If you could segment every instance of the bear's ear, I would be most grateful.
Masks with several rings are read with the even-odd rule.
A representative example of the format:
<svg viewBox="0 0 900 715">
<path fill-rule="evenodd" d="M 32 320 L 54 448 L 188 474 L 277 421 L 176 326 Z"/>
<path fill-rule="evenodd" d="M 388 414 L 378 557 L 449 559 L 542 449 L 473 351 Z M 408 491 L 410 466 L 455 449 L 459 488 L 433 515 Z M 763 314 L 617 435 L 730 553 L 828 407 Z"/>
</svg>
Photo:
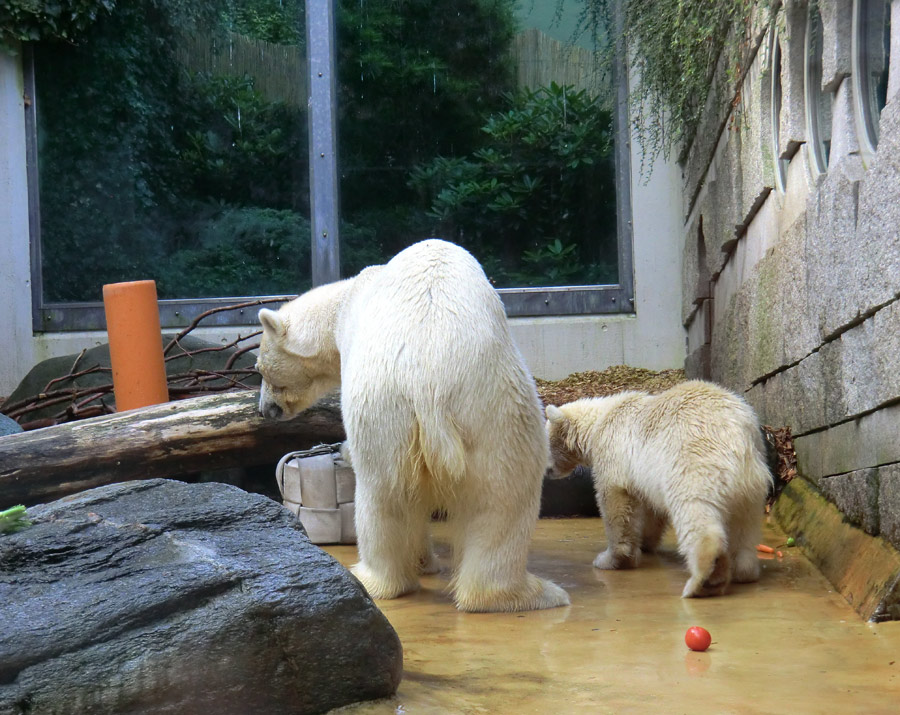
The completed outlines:
<svg viewBox="0 0 900 715">
<path fill-rule="evenodd" d="M 564 414 L 557 406 L 551 405 L 547 405 L 545 412 L 547 419 L 552 423 L 562 423 L 566 421 L 566 418 Z"/>
<path fill-rule="evenodd" d="M 264 308 L 259 311 L 258 318 L 265 332 L 278 337 L 283 336 L 285 332 L 284 321 L 278 312 Z"/>
</svg>

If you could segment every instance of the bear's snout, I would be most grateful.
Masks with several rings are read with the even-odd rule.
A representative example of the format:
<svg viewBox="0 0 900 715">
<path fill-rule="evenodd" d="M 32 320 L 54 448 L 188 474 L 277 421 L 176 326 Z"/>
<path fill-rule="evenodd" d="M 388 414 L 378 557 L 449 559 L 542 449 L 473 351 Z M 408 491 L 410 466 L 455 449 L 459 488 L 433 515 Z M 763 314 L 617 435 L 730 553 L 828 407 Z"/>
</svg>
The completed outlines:
<svg viewBox="0 0 900 715">
<path fill-rule="evenodd" d="M 259 414 L 265 418 L 278 420 L 283 418 L 283 409 L 275 403 L 270 401 L 264 403 L 261 400 L 259 407 Z"/>
</svg>

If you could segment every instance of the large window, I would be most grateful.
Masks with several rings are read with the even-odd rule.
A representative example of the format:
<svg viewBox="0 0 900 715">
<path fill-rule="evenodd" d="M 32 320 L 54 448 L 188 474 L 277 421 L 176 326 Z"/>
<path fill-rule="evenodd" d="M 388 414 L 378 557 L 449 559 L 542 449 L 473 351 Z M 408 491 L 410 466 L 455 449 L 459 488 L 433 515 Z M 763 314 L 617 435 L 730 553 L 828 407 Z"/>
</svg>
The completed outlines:
<svg viewBox="0 0 900 715">
<path fill-rule="evenodd" d="M 827 169 L 830 156 L 833 106 L 833 94 L 822 90 L 823 72 L 823 23 L 818 6 L 810 5 L 805 39 L 806 51 L 806 60 L 804 77 L 806 102 L 808 146 L 815 174 L 824 174 Z"/>
<path fill-rule="evenodd" d="M 782 81 L 783 59 L 780 41 L 778 35 L 777 24 L 771 28 L 770 51 L 770 63 L 771 81 L 770 85 L 771 129 L 776 188 L 782 193 L 786 190 L 788 159 L 783 158 L 781 143 L 781 129 L 783 102 L 783 85 Z"/>
<path fill-rule="evenodd" d="M 40 43 L 32 47 L 25 65 L 33 102 L 29 108 L 35 279 L 36 329 L 43 330 L 103 328 L 101 290 L 103 283 L 150 278 L 157 281 L 164 325 L 181 326 L 210 305 L 256 295 L 294 295 L 321 281 L 351 275 L 427 236 L 441 236 L 464 245 L 482 262 L 513 316 L 630 311 L 631 285 L 627 143 L 616 141 L 616 131 L 627 127 L 624 82 L 599 61 L 594 38 L 573 34 L 579 3 L 563 3 L 562 15 L 512 0 L 338 0 L 206 0 L 134 0 L 103 16 L 76 45 Z M 322 270 L 322 261 L 337 259 L 334 268 Z"/>
<path fill-rule="evenodd" d="M 891 25 L 891 0 L 855 0 L 853 11 L 853 61 L 854 91 L 857 110 L 858 128 L 864 155 L 874 153 L 879 137 L 879 124 L 881 112 L 886 104 L 889 71 Z"/>
</svg>

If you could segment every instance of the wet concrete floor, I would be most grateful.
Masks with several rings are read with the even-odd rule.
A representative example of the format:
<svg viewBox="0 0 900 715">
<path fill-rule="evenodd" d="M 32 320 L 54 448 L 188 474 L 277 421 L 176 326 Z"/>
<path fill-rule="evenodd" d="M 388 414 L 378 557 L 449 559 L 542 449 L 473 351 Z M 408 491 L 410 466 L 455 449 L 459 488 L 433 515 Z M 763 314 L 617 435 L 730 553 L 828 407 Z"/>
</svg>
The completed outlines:
<svg viewBox="0 0 900 715">
<path fill-rule="evenodd" d="M 457 612 L 446 592 L 448 572 L 422 578 L 421 591 L 399 599 L 377 602 L 398 633 L 404 647 L 404 676 L 395 698 L 342 708 L 341 713 L 890 713 L 900 713 L 900 622 L 866 624 L 796 548 L 781 547 L 783 558 L 761 554 L 763 570 L 759 583 L 733 586 L 725 597 L 687 600 L 679 597 L 687 576 L 669 534 L 659 554 L 646 556 L 637 571 L 596 571 L 590 563 L 604 542 L 600 519 L 541 519 L 531 546 L 530 570 L 567 588 L 572 602 L 571 607 L 512 614 L 466 614 Z M 704 626 L 713 636 L 708 651 L 696 654 L 685 647 L 684 633 L 692 625 Z M 356 562 L 356 548 L 344 546 L 325 549 L 346 566 Z M 778 548 L 787 538 L 772 524 L 765 524 L 765 542 Z M 446 564 L 447 547 L 441 540 L 442 524 L 435 524 L 437 551 Z"/>
</svg>

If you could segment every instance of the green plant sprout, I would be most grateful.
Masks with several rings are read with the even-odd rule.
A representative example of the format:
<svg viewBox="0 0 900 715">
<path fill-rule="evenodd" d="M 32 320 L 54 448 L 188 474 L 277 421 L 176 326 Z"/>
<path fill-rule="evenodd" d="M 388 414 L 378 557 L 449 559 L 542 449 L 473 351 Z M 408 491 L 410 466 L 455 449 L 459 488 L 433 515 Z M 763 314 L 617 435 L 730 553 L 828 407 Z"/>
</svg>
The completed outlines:
<svg viewBox="0 0 900 715">
<path fill-rule="evenodd" d="M 26 507 L 22 505 L 17 505 L 0 512 L 0 534 L 5 534 L 18 532 L 32 525 L 32 522 L 27 518 Z"/>
</svg>

